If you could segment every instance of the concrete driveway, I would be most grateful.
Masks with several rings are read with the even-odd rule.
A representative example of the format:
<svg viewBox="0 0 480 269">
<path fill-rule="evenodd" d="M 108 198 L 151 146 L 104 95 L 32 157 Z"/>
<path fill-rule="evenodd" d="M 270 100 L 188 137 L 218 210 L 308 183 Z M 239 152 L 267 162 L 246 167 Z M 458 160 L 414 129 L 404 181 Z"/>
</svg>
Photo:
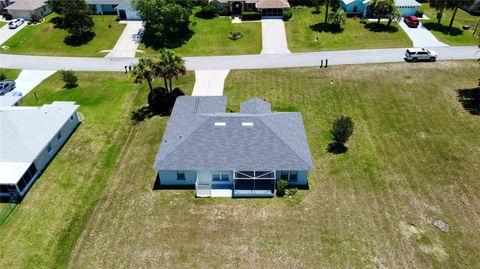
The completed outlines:
<svg viewBox="0 0 480 269">
<path fill-rule="evenodd" d="M 224 82 L 230 70 L 195 70 L 195 82 L 192 94 L 192 96 L 222 96 L 224 88 Z"/>
<path fill-rule="evenodd" d="M 4 43 L 14 35 L 17 33 L 26 26 L 27 26 L 27 22 L 24 22 L 22 25 L 15 29 L 9 29 L 7 24 L 0 28 L 0 45 L 2 45 Z"/>
<path fill-rule="evenodd" d="M 282 19 L 261 19 L 262 27 L 262 50 L 261 54 L 285 54 L 290 53 L 288 48 L 286 35 L 284 23 Z"/>
<path fill-rule="evenodd" d="M 406 33 L 413 43 L 413 47 L 430 47 L 449 46 L 446 44 L 441 42 L 424 26 L 420 23 L 420 25 L 416 28 L 411 28 L 407 26 L 403 20 L 402 20 L 398 23 L 401 27 Z"/>
<path fill-rule="evenodd" d="M 113 49 L 105 57 L 135 57 L 136 52 L 138 47 L 141 40 L 141 34 L 143 27 L 142 21 L 121 21 L 120 23 L 127 25 L 122 33 Z"/>
<path fill-rule="evenodd" d="M 24 96 L 26 95 L 43 81 L 56 72 L 57 71 L 43 70 L 22 70 L 21 72 L 15 81 L 16 83 L 16 88 L 13 90 L 16 92 L 21 92 L 23 97 Z"/>
</svg>

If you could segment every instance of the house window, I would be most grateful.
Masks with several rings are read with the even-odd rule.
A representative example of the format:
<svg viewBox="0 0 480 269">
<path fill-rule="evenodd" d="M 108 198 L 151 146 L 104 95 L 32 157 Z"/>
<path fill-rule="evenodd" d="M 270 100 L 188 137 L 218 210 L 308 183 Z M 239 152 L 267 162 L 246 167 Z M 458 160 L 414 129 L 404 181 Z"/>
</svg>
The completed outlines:
<svg viewBox="0 0 480 269">
<path fill-rule="evenodd" d="M 73 114 L 70 118 L 71 122 L 72 120 L 73 122 L 74 118 Z"/>
<path fill-rule="evenodd" d="M 216 171 L 212 173 L 212 181 L 229 181 L 229 175 L 228 171 Z"/>
<path fill-rule="evenodd" d="M 186 172 L 181 171 L 177 171 L 177 180 L 186 180 L 185 173 Z"/>
<path fill-rule="evenodd" d="M 47 149 L 48 153 L 51 153 L 52 152 L 52 148 L 50 144 L 48 144 Z"/>
<path fill-rule="evenodd" d="M 56 136 L 58 141 L 60 141 L 62 137 L 62 136 L 61 132 L 58 132 Z"/>
<path fill-rule="evenodd" d="M 281 171 L 280 174 L 280 179 L 286 180 L 292 182 L 296 182 L 298 179 L 298 171 Z"/>
</svg>

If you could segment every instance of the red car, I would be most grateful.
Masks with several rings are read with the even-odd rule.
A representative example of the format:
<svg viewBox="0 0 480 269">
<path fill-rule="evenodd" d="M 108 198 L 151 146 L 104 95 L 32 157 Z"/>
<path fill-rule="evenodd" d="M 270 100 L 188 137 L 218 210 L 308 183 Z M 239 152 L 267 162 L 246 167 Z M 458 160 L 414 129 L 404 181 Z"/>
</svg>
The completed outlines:
<svg viewBox="0 0 480 269">
<path fill-rule="evenodd" d="M 404 16 L 404 21 L 406 25 L 412 28 L 417 28 L 419 25 L 419 21 L 417 17 L 415 16 L 406 16 L 405 18 Z"/>
</svg>

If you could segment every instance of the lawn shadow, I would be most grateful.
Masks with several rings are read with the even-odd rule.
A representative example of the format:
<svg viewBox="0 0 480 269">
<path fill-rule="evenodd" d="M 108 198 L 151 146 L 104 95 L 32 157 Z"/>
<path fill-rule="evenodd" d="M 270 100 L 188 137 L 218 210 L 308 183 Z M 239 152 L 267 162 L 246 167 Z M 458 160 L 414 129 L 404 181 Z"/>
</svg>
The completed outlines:
<svg viewBox="0 0 480 269">
<path fill-rule="evenodd" d="M 373 32 L 384 32 L 393 33 L 398 32 L 398 28 L 392 25 L 388 26 L 384 24 L 371 23 L 367 23 L 364 27 L 366 29 Z"/>
<path fill-rule="evenodd" d="M 159 50 L 165 48 L 171 49 L 178 48 L 185 44 L 190 40 L 194 33 L 191 29 L 186 29 L 182 30 L 177 33 L 168 35 L 157 32 L 150 28 L 146 27 L 143 34 L 142 42 L 147 48 L 151 48 L 155 50 Z"/>
<path fill-rule="evenodd" d="M 151 118 L 155 116 L 170 116 L 171 112 L 171 110 L 162 112 L 157 110 L 152 109 L 149 105 L 146 105 L 141 107 L 136 110 L 132 111 L 131 117 L 132 123 L 136 124 L 145 120 Z"/>
<path fill-rule="evenodd" d="M 480 115 L 480 87 L 476 87 L 478 88 L 466 89 L 459 89 L 457 90 L 459 101 L 462 104 L 463 108 L 473 115 Z"/>
<path fill-rule="evenodd" d="M 80 35 L 70 35 L 66 37 L 65 36 L 64 43 L 67 45 L 75 47 L 84 45 L 90 42 L 96 35 L 94 32 L 85 32 Z"/>
<path fill-rule="evenodd" d="M 61 29 L 65 29 L 64 25 L 63 24 L 63 18 L 61 17 L 55 17 L 51 18 L 48 22 L 48 23 L 52 23 L 54 26 L 54 28 Z"/>
<path fill-rule="evenodd" d="M 316 23 L 318 24 L 310 25 L 310 29 L 313 31 L 320 32 L 326 32 L 336 34 L 342 33 L 344 30 L 343 28 L 339 28 L 338 26 L 330 24 L 325 25 L 324 23 Z"/>
<path fill-rule="evenodd" d="M 157 172 L 156 178 L 153 185 L 152 190 L 190 190 L 195 189 L 195 185 L 162 185 L 161 182 L 159 174 Z"/>
<path fill-rule="evenodd" d="M 423 23 L 423 25 L 428 29 L 433 31 L 437 31 L 447 35 L 454 36 L 462 35 L 463 34 L 463 30 L 455 27 L 449 27 L 441 24 L 439 25 L 436 23 L 431 22 Z"/>
<path fill-rule="evenodd" d="M 338 154 L 342 154 L 347 152 L 348 150 L 349 149 L 345 146 L 340 144 L 334 143 L 333 142 L 329 144 L 328 143 L 327 150 L 329 153 Z"/>
</svg>

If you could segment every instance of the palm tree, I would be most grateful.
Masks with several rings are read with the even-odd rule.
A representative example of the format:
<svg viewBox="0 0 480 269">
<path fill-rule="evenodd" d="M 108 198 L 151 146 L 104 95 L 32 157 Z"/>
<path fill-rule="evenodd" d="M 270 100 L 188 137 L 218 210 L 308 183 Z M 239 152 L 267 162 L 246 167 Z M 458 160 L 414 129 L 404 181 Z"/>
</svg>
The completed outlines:
<svg viewBox="0 0 480 269">
<path fill-rule="evenodd" d="M 346 23 L 347 19 L 347 16 L 345 11 L 341 8 L 340 8 L 336 10 L 336 11 L 330 18 L 330 23 L 337 26 L 339 28 L 337 29 L 342 29 L 342 26 Z"/>
<path fill-rule="evenodd" d="M 159 56 L 160 63 L 159 70 L 158 74 L 164 78 L 165 87 L 168 93 L 173 90 L 172 83 L 172 78 L 178 79 L 179 75 L 185 75 L 187 71 L 184 60 L 174 52 L 168 49 L 161 49 Z M 168 79 L 168 85 L 166 84 Z"/>
<path fill-rule="evenodd" d="M 132 70 L 132 75 L 135 83 L 142 83 L 143 81 L 147 81 L 149 88 L 150 92 L 154 91 L 153 90 L 152 82 L 155 78 L 157 76 L 157 72 L 154 63 L 151 58 L 143 57 L 141 59 L 140 57 L 138 64 L 133 65 Z"/>
<path fill-rule="evenodd" d="M 400 9 L 399 9 L 395 7 L 393 11 L 391 12 L 389 16 L 389 20 L 387 24 L 387 28 L 389 28 L 392 22 L 392 20 L 396 20 L 398 22 L 400 21 L 402 17 L 402 13 L 401 13 Z"/>
</svg>

